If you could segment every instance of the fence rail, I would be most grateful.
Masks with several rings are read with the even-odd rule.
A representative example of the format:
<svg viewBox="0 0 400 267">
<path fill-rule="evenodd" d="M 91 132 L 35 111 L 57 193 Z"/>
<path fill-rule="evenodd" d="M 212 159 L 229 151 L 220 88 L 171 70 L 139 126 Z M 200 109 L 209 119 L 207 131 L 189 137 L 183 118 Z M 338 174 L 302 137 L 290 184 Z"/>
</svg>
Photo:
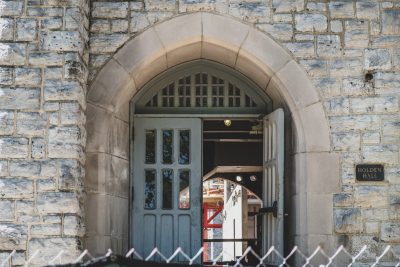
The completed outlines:
<svg viewBox="0 0 400 267">
<path fill-rule="evenodd" d="M 232 262 L 231 266 L 243 266 L 243 261 L 246 257 L 251 256 L 256 258 L 258 262 L 255 266 L 262 266 L 267 261 L 269 257 L 274 257 L 278 266 L 290 266 L 288 262 L 295 257 L 300 257 L 301 264 L 295 266 L 307 267 L 316 265 L 310 263 L 318 256 L 320 261 L 324 261 L 324 263 L 320 263 L 316 266 L 322 267 L 335 266 L 334 261 L 340 254 L 344 254 L 347 258 L 347 267 L 366 266 L 372 266 L 370 267 L 381 266 L 378 264 L 384 264 L 384 266 L 393 266 L 400 267 L 400 257 L 395 252 L 391 246 L 388 244 L 378 256 L 370 258 L 369 262 L 363 262 L 359 261 L 363 255 L 366 256 L 368 246 L 364 245 L 355 255 L 351 254 L 341 245 L 330 257 L 319 245 L 309 256 L 305 255 L 296 245 L 285 257 L 272 246 L 264 256 L 259 256 L 250 246 L 245 250 L 242 255 Z M 202 256 L 207 253 L 202 247 L 192 258 L 188 255 L 179 247 L 169 256 L 164 255 L 158 248 L 154 248 L 147 256 L 140 255 L 134 248 L 130 249 L 125 255 L 126 259 L 131 257 L 146 261 L 150 261 L 157 257 L 162 261 L 166 263 L 171 263 L 179 256 L 186 259 L 188 265 L 192 265 L 196 262 L 199 262 Z M 88 250 L 84 250 L 79 256 L 72 260 L 69 259 L 69 263 L 82 263 L 95 260 L 96 258 L 92 256 Z M 60 250 L 58 254 L 43 264 L 52 266 L 67 263 L 63 259 L 63 255 L 67 254 L 67 251 Z M 36 250 L 26 261 L 24 266 L 40 266 L 31 263 L 40 256 L 40 250 Z M 6 267 L 11 266 L 11 260 L 17 251 L 13 250 L 0 264 L 0 267 Z M 210 261 L 211 265 L 217 265 L 224 255 L 232 256 L 229 252 L 223 251 L 214 259 Z M 102 258 L 111 256 L 115 253 L 109 248 Z M 386 256 L 390 255 L 391 260 L 382 260 Z"/>
</svg>

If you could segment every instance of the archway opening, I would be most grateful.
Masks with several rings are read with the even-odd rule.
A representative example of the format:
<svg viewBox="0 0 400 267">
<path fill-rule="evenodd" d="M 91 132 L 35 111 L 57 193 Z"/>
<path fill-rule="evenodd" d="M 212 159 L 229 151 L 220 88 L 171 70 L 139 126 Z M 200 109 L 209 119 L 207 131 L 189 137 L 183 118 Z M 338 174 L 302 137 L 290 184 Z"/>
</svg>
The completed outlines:
<svg viewBox="0 0 400 267">
<path fill-rule="evenodd" d="M 238 71 L 256 83 L 262 93 L 266 92 L 272 99 L 272 110 L 282 107 L 285 111 L 285 148 L 286 188 L 286 205 L 290 220 L 287 232 L 290 247 L 296 243 L 304 252 L 318 244 L 327 247 L 336 246 L 332 230 L 333 209 L 325 209 L 323 218 L 315 210 L 312 204 L 317 202 L 326 207 L 332 206 L 332 193 L 339 189 L 339 156 L 331 152 L 329 129 L 322 104 L 317 93 L 305 72 L 285 49 L 267 35 L 239 21 L 222 15 L 199 12 L 181 15 L 151 27 L 128 41 L 103 67 L 90 87 L 87 96 L 87 117 L 86 176 L 85 189 L 87 193 L 87 199 L 85 203 L 86 231 L 86 246 L 95 255 L 101 255 L 106 249 L 111 248 L 116 252 L 123 253 L 132 245 L 128 240 L 130 228 L 128 224 L 128 215 L 131 211 L 132 188 L 129 184 L 130 175 L 129 162 L 133 157 L 129 150 L 133 132 L 130 125 L 129 100 L 144 93 L 147 84 L 160 73 L 178 64 L 201 58 L 218 62 Z"/>
<path fill-rule="evenodd" d="M 221 175 L 226 179 L 233 175 L 238 178 L 246 175 L 243 185 L 253 189 L 262 200 L 265 212 L 258 217 L 263 217 L 260 235 L 256 238 L 247 238 L 247 232 L 240 233 L 241 239 L 233 242 L 234 247 L 242 241 L 249 243 L 262 254 L 267 246 L 274 245 L 283 252 L 283 205 L 284 137 L 283 114 L 264 117 L 270 113 L 273 103 L 269 97 L 251 81 L 240 73 L 218 63 L 202 60 L 197 60 L 174 67 L 152 80 L 132 102 L 133 148 L 133 174 L 131 180 L 134 198 L 132 205 L 132 246 L 144 254 L 150 253 L 155 246 L 163 253 L 172 253 L 175 248 L 180 247 L 192 254 L 197 252 L 203 242 L 208 243 L 207 238 L 201 238 L 204 233 L 204 209 L 208 204 L 201 202 L 202 180 L 208 175 Z M 228 193 L 225 200 L 230 206 L 238 198 Z M 227 214 L 228 218 L 233 217 L 238 210 L 230 210 Z M 247 194 L 240 199 L 247 203 Z M 241 216 L 232 219 L 242 222 Z M 228 242 L 222 246 L 229 250 Z M 138 234 L 134 229 L 143 229 Z M 227 222 L 224 232 L 229 229 Z"/>
</svg>

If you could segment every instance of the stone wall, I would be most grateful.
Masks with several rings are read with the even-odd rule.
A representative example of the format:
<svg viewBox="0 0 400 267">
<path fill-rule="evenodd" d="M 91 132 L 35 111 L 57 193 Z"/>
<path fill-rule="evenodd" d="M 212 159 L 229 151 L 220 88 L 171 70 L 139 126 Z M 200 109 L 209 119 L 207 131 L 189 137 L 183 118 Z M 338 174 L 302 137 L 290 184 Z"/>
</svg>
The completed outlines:
<svg viewBox="0 0 400 267">
<path fill-rule="evenodd" d="M 0 262 L 12 250 L 17 250 L 11 261 L 11 265 L 20 265 L 38 249 L 43 249 L 31 264 L 44 264 L 50 255 L 56 255 L 61 248 L 65 250 L 64 260 L 68 261 L 76 256 L 82 248 L 83 225 L 82 190 L 85 156 L 85 98 L 88 55 L 87 51 L 88 31 L 88 3 L 84 0 L 5 0 L 0 2 Z"/>
<path fill-rule="evenodd" d="M 371 244 L 370 255 L 375 255 L 385 244 L 392 244 L 396 249 L 400 248 L 400 174 L 399 153 L 400 129 L 399 106 L 400 70 L 400 5 L 399 1 L 357 0 L 327 1 L 295 0 L 199 0 L 91 1 L 90 14 L 86 0 L 0 0 L 0 252 L 0 260 L 9 250 L 18 249 L 12 263 L 18 265 L 36 249 L 45 248 L 51 255 L 51 248 L 65 248 L 72 256 L 82 248 L 83 224 L 84 216 L 82 186 L 84 174 L 86 133 L 85 122 L 87 75 L 90 83 L 104 64 L 126 41 L 153 24 L 187 12 L 206 11 L 234 17 L 253 25 L 271 36 L 290 51 L 298 62 L 308 73 L 325 105 L 325 112 L 331 128 L 331 150 L 341 155 L 341 172 L 342 191 L 332 196 L 334 205 L 332 233 L 336 234 L 338 242 L 356 251 L 363 244 Z M 385 183 L 361 183 L 355 181 L 354 164 L 362 162 L 377 162 L 385 164 Z M 107 170 L 112 173 L 127 169 L 127 152 L 122 148 L 113 154 L 108 151 L 109 147 L 103 153 L 105 163 L 109 162 L 108 155 L 117 160 L 123 159 L 122 168 L 117 164 Z M 110 211 L 96 202 L 91 206 L 98 211 Z M 101 221 L 111 216 L 110 212 L 99 213 L 104 217 L 90 219 Z M 118 142 L 118 126 L 114 132 L 106 132 Z M 110 118 L 124 129 L 128 122 Z M 118 229 L 118 238 L 125 234 L 124 230 Z M 111 229 L 113 225 L 106 220 L 104 224 Z M 105 179 L 109 176 L 109 172 L 100 174 Z M 90 46 L 87 54 L 87 43 L 90 38 Z M 127 148 L 122 141 L 118 146 Z M 100 183 L 109 187 L 106 180 Z"/>
<path fill-rule="evenodd" d="M 384 245 L 391 244 L 400 249 L 400 239 L 398 231 L 400 224 L 400 176 L 399 153 L 400 129 L 399 104 L 400 72 L 400 3 L 396 1 L 363 0 L 357 1 L 344 0 L 338 1 L 268 0 L 264 1 L 250 0 L 175 1 L 145 0 L 143 1 L 93 1 L 91 10 L 89 82 L 94 79 L 99 70 L 127 40 L 154 24 L 184 13 L 200 11 L 212 12 L 234 17 L 251 24 L 270 35 L 279 43 L 290 51 L 299 64 L 307 71 L 324 104 L 331 131 L 331 150 L 340 154 L 341 160 L 341 178 L 342 192 L 333 195 L 333 219 L 332 232 L 337 238 L 337 242 L 355 250 L 364 244 L 371 244 L 370 255 L 374 256 Z M 363 183 L 355 181 L 355 163 L 376 163 L 385 164 L 385 181 L 378 183 Z M 316 238 L 315 245 L 324 243 Z"/>
</svg>

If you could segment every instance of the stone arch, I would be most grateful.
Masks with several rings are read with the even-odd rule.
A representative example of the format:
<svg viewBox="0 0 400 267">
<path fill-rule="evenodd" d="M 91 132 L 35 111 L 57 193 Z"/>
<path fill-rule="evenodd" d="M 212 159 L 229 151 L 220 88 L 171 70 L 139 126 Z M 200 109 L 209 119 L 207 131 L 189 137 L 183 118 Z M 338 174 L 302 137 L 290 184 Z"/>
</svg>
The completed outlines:
<svg viewBox="0 0 400 267">
<path fill-rule="evenodd" d="M 151 79 L 172 66 L 195 59 L 206 59 L 215 61 L 235 69 L 244 74 L 272 97 L 276 107 L 284 107 L 293 124 L 293 146 L 290 157 L 291 171 L 287 172 L 290 179 L 291 195 L 288 199 L 289 206 L 293 206 L 293 225 L 289 227 L 293 242 L 306 249 L 322 242 L 328 246 L 333 242 L 332 209 L 322 216 L 317 211 L 320 207 L 332 206 L 332 193 L 338 190 L 339 182 L 339 163 L 338 156 L 331 152 L 329 128 L 321 100 L 305 72 L 292 57 L 290 53 L 266 34 L 245 23 L 232 18 L 215 14 L 198 12 L 179 16 L 152 26 L 130 40 L 120 49 L 114 55 L 101 70 L 90 87 L 87 96 L 88 107 L 87 112 L 88 129 L 86 189 L 89 197 L 86 202 L 87 226 L 87 246 L 93 251 L 103 252 L 109 246 L 123 251 L 127 246 L 128 215 L 116 214 L 120 210 L 128 211 L 129 157 L 129 101 Z M 100 239 L 105 247 L 98 247 Z M 325 218 L 326 222 L 321 222 L 319 218 Z"/>
</svg>

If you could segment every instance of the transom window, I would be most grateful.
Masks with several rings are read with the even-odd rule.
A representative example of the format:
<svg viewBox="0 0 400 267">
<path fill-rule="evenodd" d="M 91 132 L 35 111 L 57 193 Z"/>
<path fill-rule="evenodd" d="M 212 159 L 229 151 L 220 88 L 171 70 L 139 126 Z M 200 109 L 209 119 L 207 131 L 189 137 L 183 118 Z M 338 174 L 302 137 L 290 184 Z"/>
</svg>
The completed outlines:
<svg viewBox="0 0 400 267">
<path fill-rule="evenodd" d="M 249 114 L 254 113 L 267 113 L 271 107 L 269 98 L 265 95 L 260 94 L 253 83 L 247 80 L 242 74 L 221 65 L 202 60 L 192 62 L 184 64 L 174 68 L 156 78 L 148 84 L 150 90 L 142 90 L 147 93 L 140 96 L 139 101 L 135 101 L 135 113 L 227 113 L 245 113 Z"/>
</svg>

